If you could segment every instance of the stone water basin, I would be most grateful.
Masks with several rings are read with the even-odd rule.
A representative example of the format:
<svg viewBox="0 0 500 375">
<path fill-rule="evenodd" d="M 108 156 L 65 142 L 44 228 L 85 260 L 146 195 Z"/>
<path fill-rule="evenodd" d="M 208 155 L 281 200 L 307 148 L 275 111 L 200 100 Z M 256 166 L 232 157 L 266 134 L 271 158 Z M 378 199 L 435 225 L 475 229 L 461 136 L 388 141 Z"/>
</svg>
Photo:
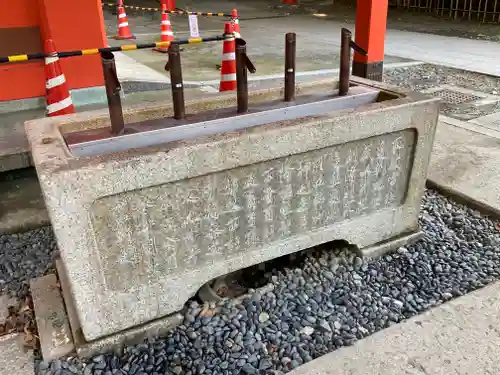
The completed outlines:
<svg viewBox="0 0 500 375">
<path fill-rule="evenodd" d="M 250 93 L 250 113 L 235 117 L 235 93 L 226 93 L 186 103 L 187 120 L 179 122 L 169 119 L 172 115 L 171 103 L 131 107 L 125 113 L 125 120 L 134 133 L 116 137 L 108 136 L 109 117 L 106 111 L 95 111 L 26 122 L 26 130 L 47 207 L 58 243 L 71 293 L 85 339 L 91 341 L 174 313 L 207 282 L 222 275 L 326 242 L 342 239 L 357 246 L 362 256 L 376 256 L 419 237 L 418 217 L 438 116 L 438 100 L 355 77 L 349 97 L 335 98 L 336 81 L 323 81 L 300 85 L 294 105 L 281 103 L 282 90 L 278 88 Z"/>
</svg>

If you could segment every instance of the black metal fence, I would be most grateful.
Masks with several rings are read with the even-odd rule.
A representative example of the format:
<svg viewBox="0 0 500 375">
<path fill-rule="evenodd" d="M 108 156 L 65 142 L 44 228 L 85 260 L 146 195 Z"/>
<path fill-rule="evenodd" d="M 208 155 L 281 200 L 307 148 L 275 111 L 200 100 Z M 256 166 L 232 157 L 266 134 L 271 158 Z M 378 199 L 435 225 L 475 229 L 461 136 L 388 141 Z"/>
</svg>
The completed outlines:
<svg viewBox="0 0 500 375">
<path fill-rule="evenodd" d="M 455 20 L 462 19 L 474 21 L 478 21 L 482 23 L 500 23 L 500 0 L 392 0 L 391 3 L 398 8 L 421 12 L 430 13 Z"/>
</svg>

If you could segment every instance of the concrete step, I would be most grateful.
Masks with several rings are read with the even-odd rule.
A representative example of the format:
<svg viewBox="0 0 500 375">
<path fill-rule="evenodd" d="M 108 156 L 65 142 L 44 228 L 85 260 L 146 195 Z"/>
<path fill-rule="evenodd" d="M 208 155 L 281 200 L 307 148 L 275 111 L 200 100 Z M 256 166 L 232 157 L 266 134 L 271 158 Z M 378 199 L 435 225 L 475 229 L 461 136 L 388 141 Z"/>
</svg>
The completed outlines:
<svg viewBox="0 0 500 375">
<path fill-rule="evenodd" d="M 1 113 L 0 126 L 0 172 L 29 167 L 31 164 L 30 159 L 28 142 L 24 130 L 24 122 L 33 119 L 44 117 L 45 113 L 45 109 L 34 109 L 5 113 Z"/>
<path fill-rule="evenodd" d="M 28 168 L 17 171 L 0 173 L 0 234 L 21 232 L 40 227 L 50 225 L 50 223 L 41 192 L 36 172 L 34 168 Z"/>
</svg>

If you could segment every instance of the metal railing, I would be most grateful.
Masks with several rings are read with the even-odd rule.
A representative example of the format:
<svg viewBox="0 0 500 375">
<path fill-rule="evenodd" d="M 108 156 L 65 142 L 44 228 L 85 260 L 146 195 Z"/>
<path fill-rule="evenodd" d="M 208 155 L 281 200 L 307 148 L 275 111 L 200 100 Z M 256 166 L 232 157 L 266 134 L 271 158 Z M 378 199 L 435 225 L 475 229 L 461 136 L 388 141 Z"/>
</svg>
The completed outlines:
<svg viewBox="0 0 500 375">
<path fill-rule="evenodd" d="M 430 13 L 440 16 L 447 17 L 451 19 L 462 19 L 475 20 L 484 23 L 500 23 L 500 0 L 397 0 L 396 3 L 397 8 Z"/>
</svg>

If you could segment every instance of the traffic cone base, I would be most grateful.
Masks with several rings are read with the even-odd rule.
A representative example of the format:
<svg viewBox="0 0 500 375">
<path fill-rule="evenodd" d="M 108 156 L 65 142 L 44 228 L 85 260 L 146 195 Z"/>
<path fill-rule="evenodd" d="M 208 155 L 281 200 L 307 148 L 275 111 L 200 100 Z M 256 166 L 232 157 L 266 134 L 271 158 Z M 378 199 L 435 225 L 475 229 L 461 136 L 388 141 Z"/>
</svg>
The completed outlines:
<svg viewBox="0 0 500 375">
<path fill-rule="evenodd" d="M 134 40 L 137 38 L 133 35 L 132 35 L 128 37 L 122 37 L 117 35 L 113 37 L 113 39 L 118 40 Z"/>
<path fill-rule="evenodd" d="M 123 6 L 119 4 L 118 9 L 118 35 L 114 36 L 114 39 L 119 40 L 125 40 L 136 39 L 134 35 L 131 33 L 126 12 Z"/>
<path fill-rule="evenodd" d="M 223 40 L 223 53 L 221 67 L 221 76 L 220 81 L 219 92 L 228 91 L 232 91 L 236 90 L 236 63 L 235 44 L 235 40 L 233 32 L 233 24 L 230 22 L 225 23 L 224 35 L 230 35 L 233 37 Z"/>
<path fill-rule="evenodd" d="M 47 115 L 50 117 L 76 113 L 75 112 L 71 97 L 69 97 L 57 103 L 47 105 Z"/>
<path fill-rule="evenodd" d="M 66 81 L 65 76 L 62 72 L 62 70 L 59 59 L 56 53 L 55 47 L 51 39 L 45 41 L 45 52 L 48 56 L 45 60 L 46 92 L 47 114 L 50 117 L 75 113 L 75 111 Z"/>
</svg>

